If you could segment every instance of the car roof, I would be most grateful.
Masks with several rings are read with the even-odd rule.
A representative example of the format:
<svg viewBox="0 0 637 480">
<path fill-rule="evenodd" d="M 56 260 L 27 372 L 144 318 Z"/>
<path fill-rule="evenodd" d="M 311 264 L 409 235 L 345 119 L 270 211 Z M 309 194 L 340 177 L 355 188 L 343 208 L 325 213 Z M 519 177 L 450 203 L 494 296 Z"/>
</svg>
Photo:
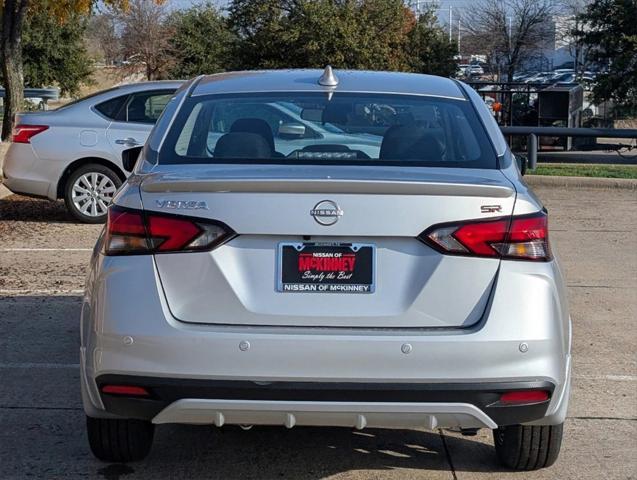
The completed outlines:
<svg viewBox="0 0 637 480">
<path fill-rule="evenodd" d="M 142 82 L 121 84 L 116 86 L 113 91 L 117 91 L 120 93 L 126 93 L 134 91 L 142 91 L 154 89 L 169 88 L 179 88 L 186 81 L 180 80 L 160 80 L 156 81 L 148 81 Z"/>
<path fill-rule="evenodd" d="M 121 96 L 136 92 L 145 91 L 156 89 L 177 89 L 183 85 L 186 81 L 180 80 L 174 81 L 156 81 L 132 83 L 115 86 L 108 89 L 102 90 L 77 99 L 54 110 L 61 113 L 68 111 L 73 111 L 84 108 L 91 107 L 95 104 Z"/>
<path fill-rule="evenodd" d="M 317 69 L 291 69 L 289 70 L 264 70 L 220 73 L 201 77 L 191 93 L 192 96 L 234 93 L 295 92 L 341 92 L 403 94 L 432 96 L 467 100 L 459 85 L 453 80 L 441 77 L 421 74 L 354 70 L 333 70 L 339 81 L 337 87 L 321 86 L 318 81 L 325 71 Z"/>
</svg>

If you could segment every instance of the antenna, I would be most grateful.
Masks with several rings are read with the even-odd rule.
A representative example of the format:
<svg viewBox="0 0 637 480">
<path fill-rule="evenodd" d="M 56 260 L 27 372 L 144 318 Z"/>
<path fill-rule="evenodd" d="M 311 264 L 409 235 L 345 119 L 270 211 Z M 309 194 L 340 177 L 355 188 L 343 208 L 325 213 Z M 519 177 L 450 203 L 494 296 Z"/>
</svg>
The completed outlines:
<svg viewBox="0 0 637 480">
<path fill-rule="evenodd" d="M 321 77 L 319 78 L 318 83 L 323 86 L 334 87 L 338 85 L 339 81 L 338 77 L 334 74 L 331 66 L 327 65 Z"/>
</svg>

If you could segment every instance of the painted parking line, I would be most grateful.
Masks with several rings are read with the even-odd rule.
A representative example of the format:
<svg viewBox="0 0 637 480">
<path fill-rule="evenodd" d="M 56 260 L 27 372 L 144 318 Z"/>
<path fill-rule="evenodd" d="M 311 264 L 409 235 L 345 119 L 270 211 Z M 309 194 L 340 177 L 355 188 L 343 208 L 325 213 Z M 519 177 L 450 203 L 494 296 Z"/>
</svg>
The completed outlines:
<svg viewBox="0 0 637 480">
<path fill-rule="evenodd" d="M 79 369 L 79 363 L 13 363 L 0 363 L 0 369 L 38 369 L 36 368 L 45 369 Z"/>
<path fill-rule="evenodd" d="M 5 252 L 48 252 L 69 251 L 85 251 L 89 252 L 93 250 L 92 248 L 4 248 L 0 250 L 0 251 Z"/>
<path fill-rule="evenodd" d="M 0 296 L 15 296 L 38 295 L 55 295 L 59 296 L 72 295 L 84 295 L 84 289 L 72 289 L 68 290 L 54 289 L 0 289 Z"/>
<path fill-rule="evenodd" d="M 633 382 L 637 381 L 637 376 L 629 375 L 574 375 L 574 379 L 595 380 L 601 380 L 620 381 Z"/>
</svg>

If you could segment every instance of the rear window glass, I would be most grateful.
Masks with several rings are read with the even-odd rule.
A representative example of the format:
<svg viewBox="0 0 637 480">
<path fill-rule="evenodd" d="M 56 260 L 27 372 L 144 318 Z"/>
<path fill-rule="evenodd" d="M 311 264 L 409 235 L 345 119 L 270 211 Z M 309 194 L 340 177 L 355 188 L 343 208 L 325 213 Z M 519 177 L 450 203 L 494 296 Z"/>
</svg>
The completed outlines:
<svg viewBox="0 0 637 480">
<path fill-rule="evenodd" d="M 178 113 L 159 155 L 159 163 L 267 163 L 314 164 L 365 164 L 481 168 L 497 168 L 496 155 L 470 102 L 436 97 L 342 93 L 337 92 L 329 95 L 322 93 L 288 93 L 197 96 L 187 99 Z"/>
<path fill-rule="evenodd" d="M 133 94 L 127 104 L 125 109 L 120 116 L 119 120 L 131 122 L 152 124 L 155 123 L 174 94 L 174 90 L 169 91 L 157 91 L 145 92 Z"/>
<path fill-rule="evenodd" d="M 94 106 L 94 108 L 103 115 L 111 119 L 115 119 L 118 113 L 128 97 L 128 95 L 124 95 L 101 103 Z"/>
</svg>

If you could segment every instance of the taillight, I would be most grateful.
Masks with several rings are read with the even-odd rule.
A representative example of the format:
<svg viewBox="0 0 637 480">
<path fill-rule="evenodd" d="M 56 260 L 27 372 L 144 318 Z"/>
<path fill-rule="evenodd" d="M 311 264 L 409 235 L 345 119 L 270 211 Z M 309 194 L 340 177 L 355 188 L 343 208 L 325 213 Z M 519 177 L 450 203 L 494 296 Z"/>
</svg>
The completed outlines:
<svg viewBox="0 0 637 480">
<path fill-rule="evenodd" d="M 13 143 L 20 143 L 29 144 L 32 137 L 48 129 L 50 126 L 40 125 L 21 125 L 16 126 L 13 131 L 12 140 Z"/>
<path fill-rule="evenodd" d="M 551 258 L 548 240 L 548 221 L 546 211 L 530 215 L 517 216 L 486 221 L 472 221 L 441 225 L 432 227 L 419 236 L 424 241 L 443 253 L 472 256 L 528 260 L 545 261 Z"/>
<path fill-rule="evenodd" d="M 228 227 L 221 223 L 191 218 L 125 209 L 115 206 L 111 206 L 108 211 L 108 215 L 104 243 L 104 251 L 106 255 L 123 255 L 163 253 L 210 250 L 233 237 L 235 233 Z"/>
</svg>

